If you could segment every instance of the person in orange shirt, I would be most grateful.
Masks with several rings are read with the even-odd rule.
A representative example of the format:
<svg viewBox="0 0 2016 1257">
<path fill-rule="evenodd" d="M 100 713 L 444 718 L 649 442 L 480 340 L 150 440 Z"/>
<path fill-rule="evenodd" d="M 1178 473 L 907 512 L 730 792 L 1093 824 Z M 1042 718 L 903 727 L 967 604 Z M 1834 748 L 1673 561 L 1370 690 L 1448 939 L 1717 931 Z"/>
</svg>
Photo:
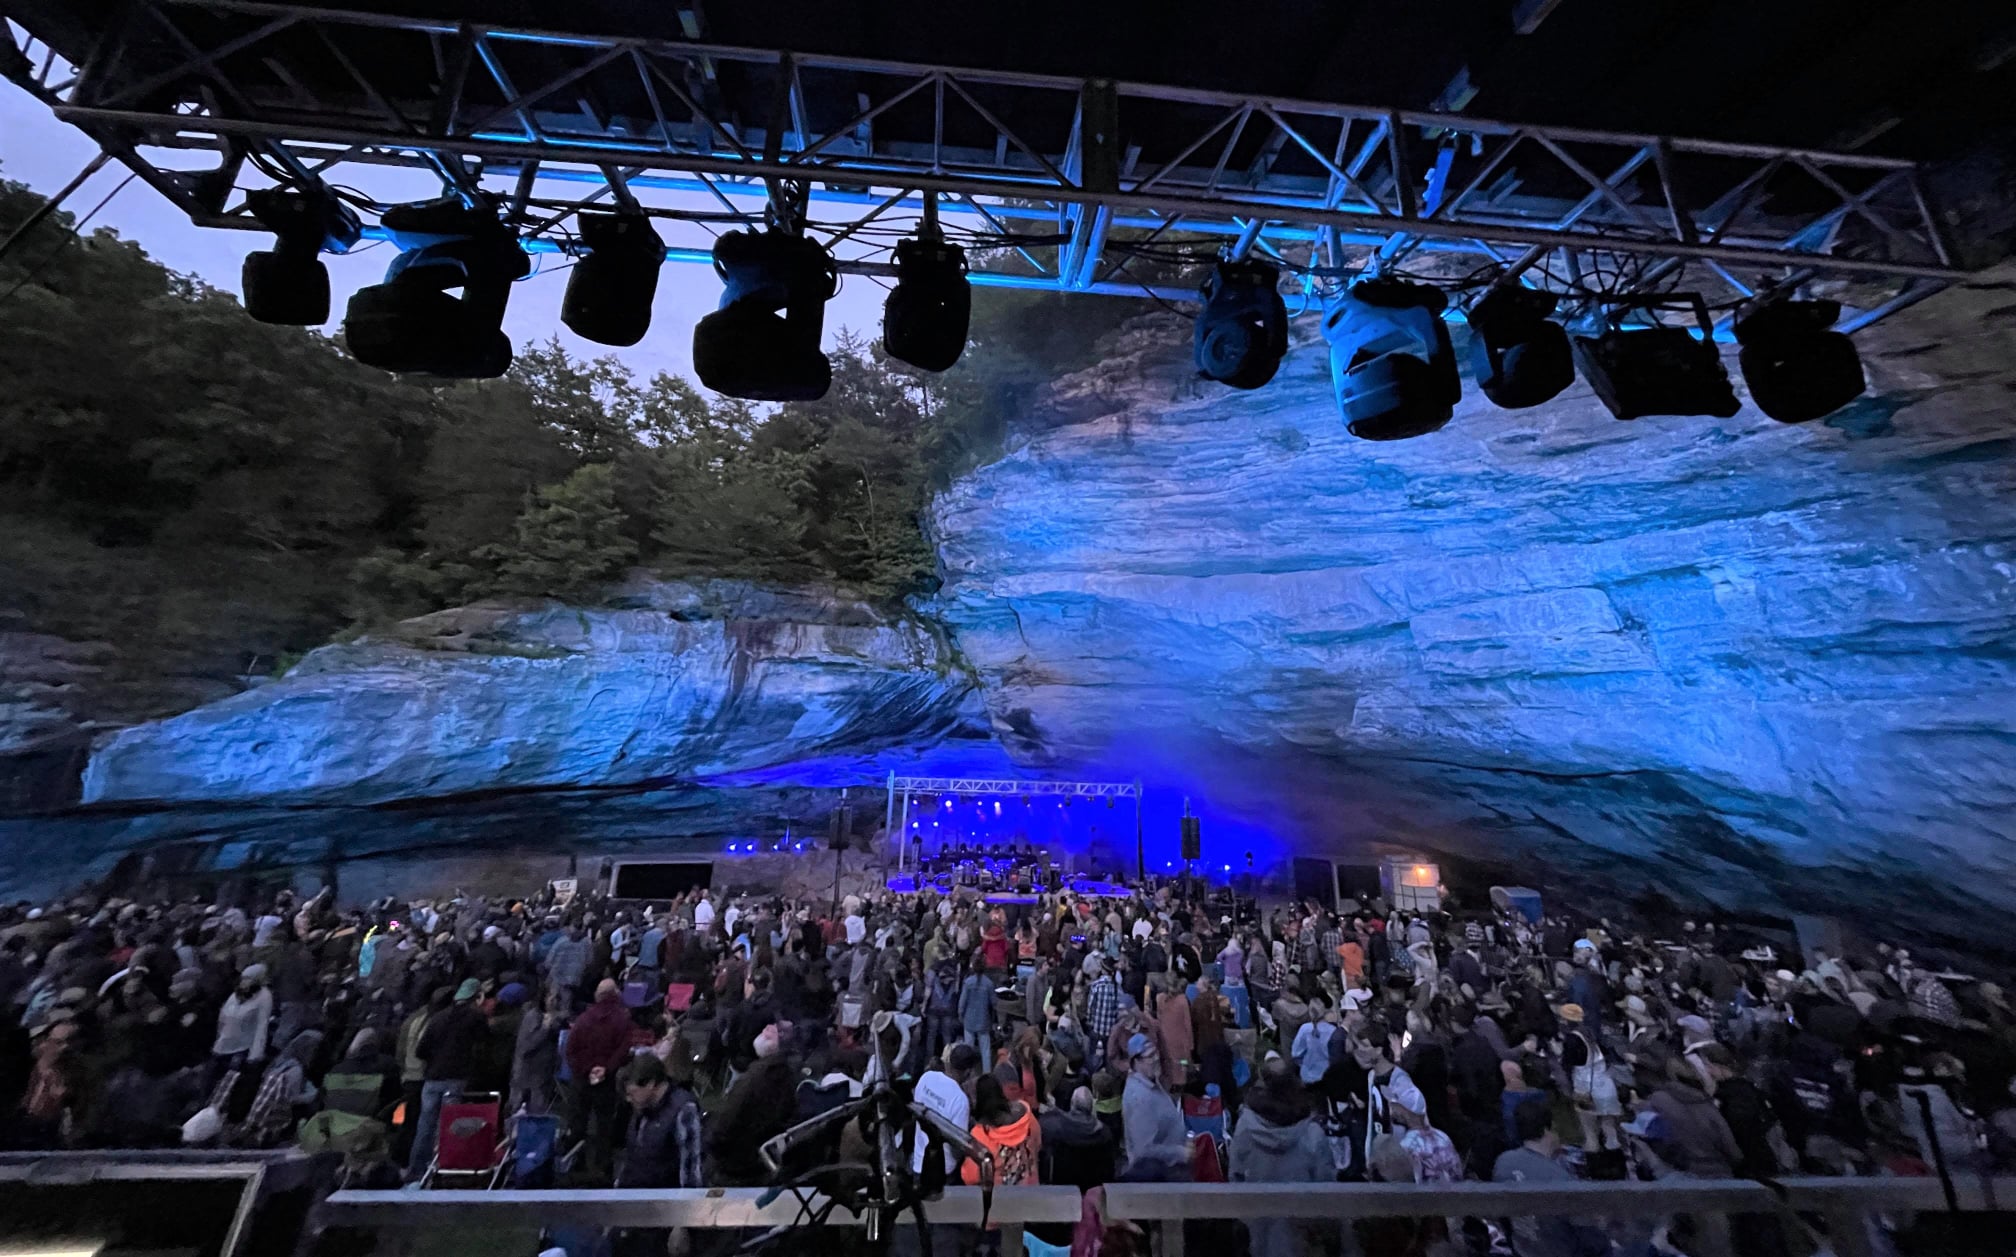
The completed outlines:
<svg viewBox="0 0 2016 1257">
<path fill-rule="evenodd" d="M 1364 973 L 1366 956 L 1364 947 L 1355 936 L 1347 935 L 1337 949 L 1340 956 L 1347 987 L 1354 988 L 1365 986 Z"/>
<path fill-rule="evenodd" d="M 975 1123 L 971 1129 L 972 1137 L 993 1154 L 995 1186 L 1035 1185 L 1040 1181 L 1038 1156 L 1041 1148 L 1041 1130 L 1032 1104 L 1009 1100 L 998 1078 L 985 1073 L 976 1081 L 972 1109 Z M 969 1185 L 979 1184 L 978 1163 L 968 1159 L 961 1168 L 962 1180 Z"/>
</svg>

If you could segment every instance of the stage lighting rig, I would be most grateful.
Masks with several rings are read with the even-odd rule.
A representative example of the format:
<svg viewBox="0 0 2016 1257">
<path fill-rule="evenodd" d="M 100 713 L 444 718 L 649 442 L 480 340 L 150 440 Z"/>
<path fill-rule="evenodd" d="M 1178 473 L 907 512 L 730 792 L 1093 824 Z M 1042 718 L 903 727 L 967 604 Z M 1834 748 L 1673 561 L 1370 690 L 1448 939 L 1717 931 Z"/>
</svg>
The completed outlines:
<svg viewBox="0 0 2016 1257">
<path fill-rule="evenodd" d="M 1605 407 L 1620 421 L 1655 415 L 1706 415 L 1731 418 L 1740 408 L 1712 337 L 1710 320 L 1698 296 L 1678 299 L 1692 301 L 1701 332 L 1699 338 L 1682 326 L 1663 326 L 1626 330 L 1614 328 L 1592 337 L 1574 337 L 1574 356 L 1579 369 Z M 1670 295 L 1660 298 L 1662 304 L 1677 299 Z"/>
<path fill-rule="evenodd" d="M 587 251 L 573 266 L 560 311 L 563 323 L 584 338 L 605 345 L 628 346 L 637 344 L 649 329 L 659 272 L 665 260 L 664 245 L 647 216 L 640 213 L 582 213 L 577 216 L 580 245 Z"/>
<path fill-rule="evenodd" d="M 319 326 L 329 321 L 331 303 L 329 274 L 320 256 L 321 251 L 346 252 L 359 241 L 362 227 L 354 213 L 317 184 L 303 189 L 260 189 L 247 193 L 247 204 L 255 219 L 275 233 L 277 243 L 272 250 L 249 253 L 242 266 L 241 284 L 245 309 L 255 320 L 278 325 Z"/>
<path fill-rule="evenodd" d="M 512 347 L 501 326 L 512 282 L 529 273 L 529 260 L 512 232 L 497 217 L 494 206 L 451 199 L 391 207 L 381 217 L 381 225 L 401 251 L 388 268 L 385 282 L 361 289 L 349 300 L 343 334 L 353 356 L 383 370 L 462 378 L 490 378 L 502 375 L 512 362 Z"/>
<path fill-rule="evenodd" d="M 820 349 L 825 302 L 837 291 L 837 272 L 830 254 L 815 242 L 790 232 L 773 229 L 762 232 L 736 231 L 721 235 L 713 247 L 714 267 L 725 283 L 720 308 L 702 318 L 695 327 L 693 346 L 694 368 L 704 386 L 728 396 L 765 401 L 813 400 L 823 396 L 832 381 L 830 364 Z"/>
<path fill-rule="evenodd" d="M 1202 286 L 1199 297 L 1202 305 L 1194 324 L 1193 347 L 1197 371 L 1209 378 L 1239 389 L 1257 389 L 1274 377 L 1288 344 L 1286 306 L 1278 290 L 1279 269 L 1262 262 L 1246 260 L 1220 260 Z"/>
<path fill-rule="evenodd" d="M 1484 395 L 1500 408 L 1521 409 L 1539 405 L 1557 396 L 1574 381 L 1574 361 L 1566 329 L 1550 319 L 1559 299 L 1553 294 L 1522 286 L 1507 285 L 1491 289 L 1468 310 L 1467 318 L 1474 334 L 1470 349 L 1474 374 Z"/>
<path fill-rule="evenodd" d="M 1361 280 L 1328 302 L 1321 329 L 1330 346 L 1332 376 L 1337 403 L 1348 430 L 1364 440 L 1402 439 L 1436 431 L 1447 423 L 1462 392 L 1451 339 L 1441 316 L 1447 298 L 1433 286 L 1392 278 Z"/>
<path fill-rule="evenodd" d="M 924 370 L 937 372 L 949 369 L 962 356 L 970 323 L 971 294 L 965 250 L 929 232 L 898 242 L 894 256 L 899 278 L 884 304 L 884 345 L 889 355 Z"/>
<path fill-rule="evenodd" d="M 1825 416 L 1861 396 L 1867 386 L 1861 361 L 1850 337 L 1830 329 L 1840 316 L 1841 305 L 1834 300 L 1767 300 L 1738 315 L 1733 331 L 1740 345 L 1739 364 L 1752 400 L 1767 416 L 1784 423 L 1802 423 Z"/>
</svg>

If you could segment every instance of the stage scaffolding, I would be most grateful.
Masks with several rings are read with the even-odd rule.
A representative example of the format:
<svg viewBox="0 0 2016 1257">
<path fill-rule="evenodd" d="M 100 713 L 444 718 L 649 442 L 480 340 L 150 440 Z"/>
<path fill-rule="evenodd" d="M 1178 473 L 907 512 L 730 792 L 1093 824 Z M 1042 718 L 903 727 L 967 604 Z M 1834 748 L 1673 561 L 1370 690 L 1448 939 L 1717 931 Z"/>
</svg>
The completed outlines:
<svg viewBox="0 0 2016 1257">
<path fill-rule="evenodd" d="M 1133 800 L 1137 875 L 1145 877 L 1145 852 L 1142 807 L 1143 788 L 1139 779 L 1131 782 L 1096 782 L 967 777 L 900 777 L 892 771 L 887 780 L 886 832 L 897 844 L 898 870 L 909 871 L 910 842 L 907 835 L 911 798 L 917 795 L 983 796 L 988 795 L 1058 796 Z"/>
</svg>

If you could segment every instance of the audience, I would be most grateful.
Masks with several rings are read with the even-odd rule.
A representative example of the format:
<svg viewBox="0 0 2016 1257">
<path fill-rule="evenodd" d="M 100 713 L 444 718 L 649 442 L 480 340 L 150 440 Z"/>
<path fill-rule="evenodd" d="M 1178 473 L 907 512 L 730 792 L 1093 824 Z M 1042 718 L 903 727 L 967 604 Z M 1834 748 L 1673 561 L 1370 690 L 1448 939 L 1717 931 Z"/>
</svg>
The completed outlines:
<svg viewBox="0 0 2016 1257">
<path fill-rule="evenodd" d="M 1235 1182 L 1542 1182 L 1594 1177 L 1934 1174 L 1937 1168 L 2008 1171 L 2016 1157 L 2016 1013 L 1995 985 L 1929 972 L 1902 948 L 1781 963 L 1790 946 L 1687 922 L 1664 940 L 1649 926 L 1492 912 L 1423 914 L 1242 903 L 1158 882 L 1100 898 L 1060 890 L 995 904 L 972 892 L 864 893 L 835 904 L 701 891 L 647 905 L 549 893 L 499 901 L 470 896 L 344 907 L 331 892 L 247 902 L 93 897 L 0 911 L 0 1147 L 289 1146 L 323 1112 L 376 1130 L 383 1169 L 417 1187 L 435 1164 L 442 1107 L 468 1097 L 500 1096 L 500 1119 L 550 1114 L 560 1125 L 569 1185 L 652 1187 L 763 1185 L 762 1141 L 886 1081 L 991 1151 L 998 1186 L 1188 1180 L 1222 1166 Z M 1632 1238 L 1589 1221 L 1512 1219 L 1511 1242 L 1522 1257 L 1592 1257 Z M 1640 1251 L 1778 1253 L 1775 1219 L 1749 1219 L 1732 1235 L 1697 1217 Z M 1246 1222 L 1255 1257 L 1304 1252 L 1337 1241 L 1279 1221 Z M 1423 1250 L 1462 1239 L 1455 1218 L 1402 1237 Z M 618 1236 L 619 1252 L 663 1252 L 662 1231 Z M 977 1182 L 978 1167 L 946 1149 L 946 1179 Z M 901 1136 L 912 1168 L 924 1168 L 927 1138 L 914 1128 Z M 847 1132 L 821 1155 L 866 1157 L 858 1132 Z M 1358 1227 L 1355 1244 L 1399 1234 Z M 1471 1220 L 1473 1240 L 1499 1222 Z"/>
</svg>

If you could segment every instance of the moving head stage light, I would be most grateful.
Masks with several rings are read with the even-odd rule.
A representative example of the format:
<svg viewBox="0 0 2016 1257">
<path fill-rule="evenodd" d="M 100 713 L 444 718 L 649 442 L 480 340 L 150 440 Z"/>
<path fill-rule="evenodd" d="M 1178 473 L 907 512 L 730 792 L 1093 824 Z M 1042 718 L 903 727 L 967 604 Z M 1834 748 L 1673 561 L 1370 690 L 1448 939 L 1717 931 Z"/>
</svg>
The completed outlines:
<svg viewBox="0 0 2016 1257">
<path fill-rule="evenodd" d="M 1574 360 L 1566 329 L 1549 319 L 1557 304 L 1556 295 L 1519 285 L 1492 289 L 1469 310 L 1467 317 L 1474 334 L 1470 348 L 1473 372 L 1481 390 L 1496 406 L 1508 409 L 1529 408 L 1553 399 L 1574 381 Z"/>
<path fill-rule="evenodd" d="M 580 241 L 588 252 L 573 265 L 560 313 L 563 323 L 584 338 L 605 345 L 628 346 L 637 344 L 649 329 L 659 272 L 665 260 L 664 244 L 645 215 L 634 213 L 580 213 L 578 217 Z"/>
<path fill-rule="evenodd" d="M 1655 415 L 1707 415 L 1729 418 L 1741 409 L 1702 314 L 1702 336 L 1698 338 L 1684 327 L 1664 326 L 1630 330 L 1609 330 L 1596 337 L 1574 337 L 1574 357 L 1581 372 L 1605 407 L 1620 421 Z"/>
<path fill-rule="evenodd" d="M 971 294 L 965 251 L 960 246 L 924 236 L 900 240 L 894 253 L 899 280 L 884 304 L 884 346 L 891 356 L 921 369 L 935 372 L 949 369 L 962 356 L 970 323 Z"/>
<path fill-rule="evenodd" d="M 387 371 L 421 373 L 454 378 L 490 378 L 503 375 L 512 362 L 512 346 L 501 326 L 512 282 L 529 273 L 529 259 L 490 205 L 468 206 L 455 198 L 390 208 L 381 217 L 381 224 L 402 251 L 389 266 L 385 283 L 360 289 L 350 300 L 342 329 L 350 350 L 359 360 Z M 461 288 L 459 299 L 448 290 Z"/>
<path fill-rule="evenodd" d="M 1278 269 L 1260 261 L 1220 261 L 1200 289 L 1202 307 L 1195 320 L 1193 343 L 1197 370 L 1208 378 L 1241 389 L 1257 389 L 1274 377 L 1288 344 L 1286 306 L 1278 290 Z"/>
<path fill-rule="evenodd" d="M 1830 300 L 1779 300 L 1760 305 L 1737 318 L 1734 331 L 1741 348 L 1738 361 L 1752 400 L 1767 416 L 1784 423 L 1803 423 L 1827 415 L 1861 396 L 1867 387 L 1859 355 L 1848 335 L 1830 330 L 1840 315 L 1840 303 Z"/>
<path fill-rule="evenodd" d="M 240 276 L 246 312 L 260 322 L 283 325 L 320 326 L 329 320 L 331 301 L 328 270 L 318 255 L 323 251 L 345 253 L 359 241 L 362 228 L 356 216 L 319 186 L 303 190 L 265 189 L 248 192 L 246 199 L 253 216 L 276 234 L 276 248 L 247 255 Z"/>
<path fill-rule="evenodd" d="M 1432 286 L 1396 279 L 1365 279 L 1328 302 L 1322 329 L 1329 346 L 1336 401 L 1349 432 L 1369 441 L 1402 439 L 1436 431 L 1447 423 L 1462 392 L 1450 334 L 1440 315 L 1447 302 L 1442 292 Z"/>
<path fill-rule="evenodd" d="M 829 254 L 814 241 L 783 231 L 735 231 L 722 235 L 712 248 L 715 268 L 725 284 L 720 308 L 700 319 L 694 330 L 693 356 L 696 373 L 705 387 L 729 396 L 762 401 L 814 400 L 824 395 L 831 383 L 831 367 L 820 348 L 825 303 L 837 291 L 837 271 Z"/>
</svg>

